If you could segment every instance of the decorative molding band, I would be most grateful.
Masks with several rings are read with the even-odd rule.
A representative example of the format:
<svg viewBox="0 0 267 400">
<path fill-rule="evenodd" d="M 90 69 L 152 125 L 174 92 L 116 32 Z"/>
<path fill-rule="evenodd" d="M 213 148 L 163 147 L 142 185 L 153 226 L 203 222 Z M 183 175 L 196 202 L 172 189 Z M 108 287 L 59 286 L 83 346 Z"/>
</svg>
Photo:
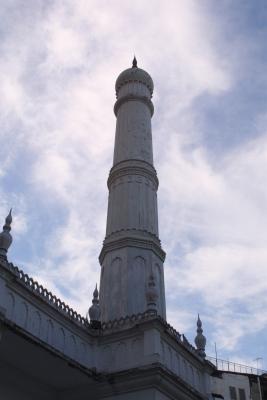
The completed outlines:
<svg viewBox="0 0 267 400">
<path fill-rule="evenodd" d="M 108 179 L 107 184 L 109 191 L 112 184 L 115 180 L 124 176 L 134 175 L 141 176 L 150 180 L 154 185 L 157 191 L 159 183 L 156 171 L 153 166 L 145 162 L 138 160 L 127 160 L 126 162 L 122 162 L 115 165 L 111 170 Z"/>
<path fill-rule="evenodd" d="M 198 353 L 196 348 L 192 345 L 189 342 L 184 334 L 181 334 L 177 331 L 165 320 L 159 315 L 158 315 L 156 310 L 152 311 L 146 311 L 142 313 L 134 314 L 105 322 L 102 322 L 102 329 L 103 333 L 110 333 L 115 330 L 120 330 L 124 327 L 127 329 L 132 326 L 148 321 L 154 320 L 159 322 L 163 327 L 165 332 L 172 337 L 175 341 L 179 343 L 185 348 L 189 351 L 195 356 L 203 363 L 203 358 L 200 357 Z"/>
<path fill-rule="evenodd" d="M 142 76 L 138 78 L 135 73 L 135 78 L 129 78 L 129 77 L 128 73 L 122 80 L 121 74 L 118 78 L 116 84 L 116 96 L 118 96 L 119 91 L 123 85 L 130 83 L 140 83 L 144 85 L 149 89 L 151 96 L 152 96 L 154 87 L 153 82 L 150 76 L 146 72 L 142 70 L 141 75 L 142 73 Z M 137 68 L 137 71 L 140 72 L 140 70 L 141 69 Z M 145 75 L 145 76 L 143 75 L 144 73 Z"/>
<path fill-rule="evenodd" d="M 121 248 L 127 247 L 131 247 L 140 248 L 153 251 L 160 259 L 163 263 L 165 259 L 166 254 L 161 247 L 159 239 L 154 235 L 148 234 L 144 235 L 145 232 L 139 231 L 137 229 L 135 235 L 133 235 L 133 230 L 123 230 L 116 233 L 112 233 L 110 236 L 105 239 L 103 245 L 99 258 L 101 266 L 107 253 Z"/>
<path fill-rule="evenodd" d="M 148 170 L 152 173 L 156 175 L 158 175 L 157 174 L 156 170 L 152 164 L 148 162 L 141 159 L 136 159 L 132 158 L 134 159 L 129 159 L 121 161 L 112 166 L 110 173 L 111 173 L 116 170 L 119 169 L 130 166 L 135 166 L 144 168 Z"/>
<path fill-rule="evenodd" d="M 128 237 L 154 241 L 160 248 L 161 246 L 161 242 L 157 235 L 147 230 L 143 230 L 134 228 L 125 228 L 127 229 L 122 229 L 115 231 L 114 231 L 105 237 L 105 239 L 104 243 L 106 242 L 113 241 L 119 239 L 119 240 L 123 238 Z"/>
<path fill-rule="evenodd" d="M 138 101 L 142 102 L 147 105 L 151 113 L 151 116 L 153 116 L 154 111 L 154 107 L 152 102 L 150 99 L 145 96 L 140 96 L 132 94 L 128 95 L 126 95 L 122 97 L 119 98 L 116 102 L 114 106 L 114 111 L 116 118 L 119 109 L 122 104 L 129 101 Z"/>
<path fill-rule="evenodd" d="M 158 318 L 157 312 L 158 311 L 155 310 L 151 311 L 146 311 L 142 313 L 134 314 L 133 314 L 129 316 L 122 317 L 118 319 L 110 320 L 106 322 L 102 322 L 102 331 L 105 331 L 104 332 L 116 329 L 121 329 L 121 327 L 126 325 L 128 328 L 128 325 L 136 325 L 136 323 L 142 322 L 144 321 L 153 319 Z"/>
</svg>

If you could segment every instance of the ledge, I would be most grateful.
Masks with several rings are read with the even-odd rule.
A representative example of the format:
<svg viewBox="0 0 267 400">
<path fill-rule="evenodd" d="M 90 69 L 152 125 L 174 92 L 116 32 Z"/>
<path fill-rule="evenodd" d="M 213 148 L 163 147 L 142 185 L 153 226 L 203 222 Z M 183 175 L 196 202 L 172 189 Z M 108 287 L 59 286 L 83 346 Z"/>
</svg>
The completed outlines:
<svg viewBox="0 0 267 400">
<path fill-rule="evenodd" d="M 110 191 L 111 184 L 117 179 L 123 176 L 132 175 L 140 175 L 151 180 L 155 186 L 155 190 L 157 190 L 159 183 L 156 171 L 154 167 L 150 164 L 142 160 L 130 159 L 132 160 L 126 160 L 116 164 L 116 165 L 111 168 L 109 176 L 107 183 L 108 188 Z"/>
<path fill-rule="evenodd" d="M 121 230 L 121 231 L 110 234 L 104 241 L 102 249 L 99 256 L 99 259 L 101 266 L 107 253 L 121 248 L 128 247 L 135 247 L 150 250 L 154 252 L 154 254 L 158 256 L 163 263 L 165 259 L 166 254 L 161 247 L 160 242 L 156 235 L 153 235 L 148 232 L 136 230 Z"/>
<path fill-rule="evenodd" d="M 154 112 L 154 107 L 152 102 L 149 98 L 145 96 L 141 96 L 135 95 L 131 94 L 133 95 L 127 95 L 119 98 L 116 102 L 114 106 L 114 111 L 116 118 L 119 109 L 122 104 L 129 101 L 139 101 L 143 103 L 148 106 L 152 117 Z"/>
</svg>

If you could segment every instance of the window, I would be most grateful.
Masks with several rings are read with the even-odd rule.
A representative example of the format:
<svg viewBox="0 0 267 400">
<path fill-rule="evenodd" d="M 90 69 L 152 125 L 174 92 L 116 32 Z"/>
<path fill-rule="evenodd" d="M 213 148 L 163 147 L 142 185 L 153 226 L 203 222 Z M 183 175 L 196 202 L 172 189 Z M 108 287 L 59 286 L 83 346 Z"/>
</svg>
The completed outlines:
<svg viewBox="0 0 267 400">
<path fill-rule="evenodd" d="M 239 391 L 239 400 L 246 400 L 245 390 L 240 388 L 238 389 Z"/>
<path fill-rule="evenodd" d="M 233 400 L 237 400 L 237 395 L 236 388 L 231 386 L 229 387 L 230 395 L 230 399 Z"/>
</svg>

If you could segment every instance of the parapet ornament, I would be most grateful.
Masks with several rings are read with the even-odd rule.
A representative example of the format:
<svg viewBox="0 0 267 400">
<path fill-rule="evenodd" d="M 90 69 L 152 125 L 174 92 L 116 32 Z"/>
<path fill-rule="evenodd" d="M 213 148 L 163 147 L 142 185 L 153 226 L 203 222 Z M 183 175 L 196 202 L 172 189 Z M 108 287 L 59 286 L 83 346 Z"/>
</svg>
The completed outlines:
<svg viewBox="0 0 267 400">
<path fill-rule="evenodd" d="M 30 292 L 39 297 L 65 316 L 69 318 L 83 328 L 88 329 L 89 325 L 87 319 L 83 317 L 69 306 L 62 301 L 58 298 L 36 281 L 17 267 L 12 264 L 5 259 L 4 260 L 0 258 L 0 262 L 1 266 L 10 272 L 14 277 L 17 282 L 21 284 L 30 291 Z"/>
<path fill-rule="evenodd" d="M 206 342 L 206 337 L 203 335 L 202 322 L 200 319 L 199 315 L 198 313 L 197 326 L 197 334 L 195 338 L 195 342 L 198 354 L 202 357 L 205 358 L 206 356 L 205 350 Z"/>
<path fill-rule="evenodd" d="M 10 209 L 9 213 L 6 218 L 4 226 L 3 225 L 3 230 L 0 234 L 0 257 L 7 259 L 7 253 L 10 246 L 12 242 L 12 237 L 10 233 L 11 229 L 12 218 L 11 211 L 12 213 L 12 209 Z"/>
<path fill-rule="evenodd" d="M 99 293 L 96 285 L 95 289 L 93 293 L 92 305 L 89 309 L 88 312 L 90 320 L 90 326 L 95 329 L 99 329 L 101 328 L 100 315 L 99 297 Z"/>
</svg>

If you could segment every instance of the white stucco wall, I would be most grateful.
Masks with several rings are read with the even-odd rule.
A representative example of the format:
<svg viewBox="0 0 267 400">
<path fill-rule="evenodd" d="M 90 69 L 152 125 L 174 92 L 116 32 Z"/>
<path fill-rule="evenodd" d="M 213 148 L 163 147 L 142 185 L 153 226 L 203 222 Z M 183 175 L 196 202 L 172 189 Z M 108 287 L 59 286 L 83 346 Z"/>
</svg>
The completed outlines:
<svg viewBox="0 0 267 400">
<path fill-rule="evenodd" d="M 213 377 L 211 378 L 212 386 L 212 392 L 222 395 L 225 400 L 231 400 L 230 393 L 230 386 L 236 388 L 237 400 L 240 400 L 239 395 L 239 389 L 244 389 L 246 398 L 246 400 L 250 400 L 251 398 L 249 379 L 246 375 L 241 374 L 224 372 L 222 374 L 222 378 Z"/>
</svg>

